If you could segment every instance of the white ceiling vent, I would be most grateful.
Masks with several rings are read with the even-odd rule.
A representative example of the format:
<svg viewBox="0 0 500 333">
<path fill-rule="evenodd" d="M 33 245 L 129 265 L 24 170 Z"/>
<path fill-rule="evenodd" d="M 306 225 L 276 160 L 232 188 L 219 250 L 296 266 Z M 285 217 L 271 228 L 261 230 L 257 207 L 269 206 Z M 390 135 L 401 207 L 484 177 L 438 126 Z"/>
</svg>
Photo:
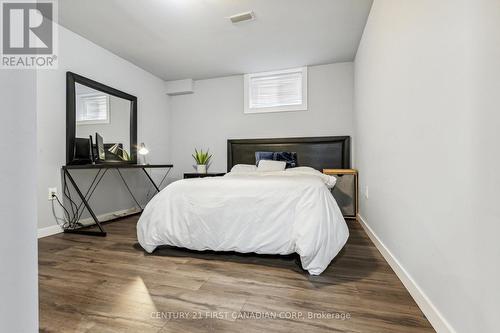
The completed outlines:
<svg viewBox="0 0 500 333">
<path fill-rule="evenodd" d="M 238 14 L 233 15 L 229 17 L 229 18 L 233 24 L 242 22 L 246 21 L 250 21 L 255 19 L 255 15 L 253 11 L 248 11 L 250 12 L 246 12 Z"/>
</svg>

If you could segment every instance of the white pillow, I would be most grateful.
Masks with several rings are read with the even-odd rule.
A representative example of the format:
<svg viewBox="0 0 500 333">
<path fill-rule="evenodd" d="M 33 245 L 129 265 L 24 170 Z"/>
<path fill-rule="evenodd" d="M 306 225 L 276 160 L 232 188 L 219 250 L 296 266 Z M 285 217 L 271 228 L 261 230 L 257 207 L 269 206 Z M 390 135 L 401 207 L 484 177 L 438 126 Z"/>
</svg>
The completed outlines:
<svg viewBox="0 0 500 333">
<path fill-rule="evenodd" d="M 303 167 L 299 167 L 291 168 L 286 169 L 287 172 L 301 174 L 310 174 L 315 175 L 322 174 L 321 172 L 311 167 L 301 166 Z"/>
<path fill-rule="evenodd" d="M 266 172 L 277 171 L 281 171 L 285 170 L 286 164 L 287 163 L 283 161 L 265 160 L 260 160 L 257 169 L 258 172 Z"/>
<path fill-rule="evenodd" d="M 330 189 L 334 187 L 337 179 L 333 176 L 327 175 L 313 168 L 309 167 L 295 167 L 297 168 L 292 168 L 286 169 L 286 173 L 296 174 L 313 175 L 317 176 L 322 179 L 326 186 Z"/>
<path fill-rule="evenodd" d="M 230 172 L 238 173 L 255 172 L 257 171 L 257 167 L 255 165 L 251 164 L 252 165 L 246 164 L 238 164 L 233 166 Z"/>
</svg>

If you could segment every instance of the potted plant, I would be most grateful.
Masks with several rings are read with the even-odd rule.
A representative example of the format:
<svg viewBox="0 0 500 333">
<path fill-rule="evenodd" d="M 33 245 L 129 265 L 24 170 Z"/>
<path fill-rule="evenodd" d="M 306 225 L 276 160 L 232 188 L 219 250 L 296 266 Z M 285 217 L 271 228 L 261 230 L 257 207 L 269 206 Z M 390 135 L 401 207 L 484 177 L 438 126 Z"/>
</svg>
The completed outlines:
<svg viewBox="0 0 500 333">
<path fill-rule="evenodd" d="M 197 164 L 197 172 L 200 173 L 207 173 L 207 166 L 209 163 L 212 157 L 208 149 L 205 153 L 203 150 L 197 151 L 199 150 L 195 149 L 195 154 L 192 155 L 195 160 Z"/>
</svg>

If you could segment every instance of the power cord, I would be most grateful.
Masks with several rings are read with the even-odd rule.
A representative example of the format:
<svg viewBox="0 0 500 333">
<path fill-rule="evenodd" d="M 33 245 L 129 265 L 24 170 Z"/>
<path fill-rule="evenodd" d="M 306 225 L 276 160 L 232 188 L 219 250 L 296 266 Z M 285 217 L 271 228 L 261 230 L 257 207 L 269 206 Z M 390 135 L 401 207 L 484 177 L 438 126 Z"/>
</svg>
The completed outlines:
<svg viewBox="0 0 500 333">
<path fill-rule="evenodd" d="M 69 224 L 66 218 L 62 218 L 58 216 L 55 210 L 55 208 L 54 201 L 53 201 L 51 206 L 52 208 L 52 212 L 58 226 L 59 226 L 64 229 L 68 227 Z"/>
<path fill-rule="evenodd" d="M 73 201 L 69 192 L 69 189 L 67 185 L 67 183 L 65 180 L 64 185 L 64 190 L 63 188 L 64 197 L 65 197 L 69 200 L 71 209 L 73 216 L 75 216 L 75 208 L 77 212 L 78 210 L 78 205 Z"/>
<path fill-rule="evenodd" d="M 56 194 L 52 193 L 52 211 L 58 225 L 65 229 L 74 227 L 75 223 L 75 215 L 74 213 L 72 218 L 71 215 L 67 209 L 64 206 Z M 65 217 L 64 218 L 58 217 L 55 211 L 54 204 L 54 198 L 62 209 L 63 209 Z M 63 221 L 62 226 L 60 222 L 60 221 Z"/>
</svg>

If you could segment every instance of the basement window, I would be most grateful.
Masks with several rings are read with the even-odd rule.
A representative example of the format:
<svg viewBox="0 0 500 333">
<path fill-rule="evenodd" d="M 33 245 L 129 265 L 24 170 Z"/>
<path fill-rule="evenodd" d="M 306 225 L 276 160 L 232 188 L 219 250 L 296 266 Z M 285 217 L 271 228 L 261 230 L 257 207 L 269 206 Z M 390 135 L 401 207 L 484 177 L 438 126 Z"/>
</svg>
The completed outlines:
<svg viewBox="0 0 500 333">
<path fill-rule="evenodd" d="M 244 113 L 260 113 L 290 111 L 303 111 L 307 110 L 307 67 L 297 68 L 277 71 L 248 74 L 244 75 Z"/>
<path fill-rule="evenodd" d="M 110 123 L 109 96 L 105 94 L 95 94 L 85 94 L 77 95 L 77 109 L 76 116 L 78 125 L 108 124 Z"/>
</svg>

